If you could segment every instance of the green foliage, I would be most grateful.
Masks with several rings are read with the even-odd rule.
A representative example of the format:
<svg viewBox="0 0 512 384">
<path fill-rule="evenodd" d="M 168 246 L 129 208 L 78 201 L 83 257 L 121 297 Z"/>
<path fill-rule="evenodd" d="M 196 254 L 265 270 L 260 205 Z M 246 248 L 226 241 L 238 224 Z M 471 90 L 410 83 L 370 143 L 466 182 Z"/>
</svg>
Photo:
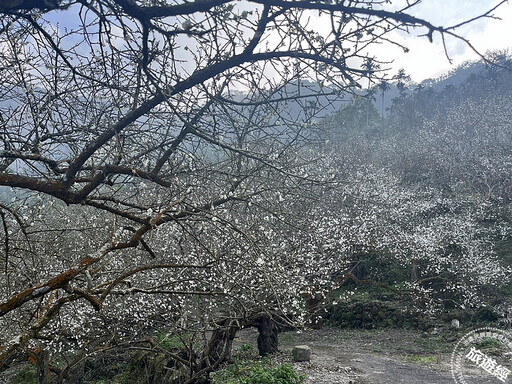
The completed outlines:
<svg viewBox="0 0 512 384">
<path fill-rule="evenodd" d="M 251 344 L 245 343 L 240 346 L 238 351 L 243 353 L 250 352 L 254 350 L 254 346 Z"/>
<path fill-rule="evenodd" d="M 439 362 L 437 356 L 425 356 L 413 355 L 407 357 L 407 361 L 414 363 L 426 364 Z"/>
<path fill-rule="evenodd" d="M 37 384 L 37 375 L 35 367 L 31 366 L 24 366 L 17 374 L 13 376 L 11 383 L 12 384 Z"/>
<path fill-rule="evenodd" d="M 238 360 L 248 360 L 256 358 L 258 355 L 253 345 L 249 344 L 245 343 L 247 344 L 243 344 L 237 349 L 235 357 Z"/>
<path fill-rule="evenodd" d="M 483 337 L 481 341 L 479 341 L 476 345 L 477 348 L 482 350 L 496 348 L 500 346 L 501 344 L 497 339 L 488 337 Z"/>
<path fill-rule="evenodd" d="M 475 347 L 480 350 L 487 355 L 498 356 L 500 357 L 505 356 L 509 349 L 508 345 L 494 338 L 490 337 L 484 337 L 475 343 Z"/>
<path fill-rule="evenodd" d="M 494 311 L 491 307 L 483 306 L 479 308 L 477 312 L 475 317 L 475 321 L 480 322 L 484 322 L 484 323 L 497 321 L 499 318 L 499 314 Z"/>
<path fill-rule="evenodd" d="M 138 383 L 137 378 L 138 377 L 133 377 L 133 373 L 129 370 L 127 370 L 114 377 L 112 381 L 112 384 L 133 384 Z M 96 383 L 99 384 L 101 383 Z"/>
<path fill-rule="evenodd" d="M 304 382 L 305 376 L 297 373 L 290 364 L 286 363 L 276 366 L 272 366 L 269 361 L 251 361 L 243 360 L 235 363 L 219 371 L 212 375 L 212 384 L 300 384 Z"/>
<path fill-rule="evenodd" d="M 188 335 L 184 335 L 182 336 L 173 334 L 169 336 L 166 332 L 162 332 L 158 334 L 157 339 L 159 346 L 163 349 L 169 351 L 175 349 L 181 349 L 185 347 L 184 341 L 187 339 Z"/>
<path fill-rule="evenodd" d="M 332 122 L 334 129 L 338 134 L 342 133 L 358 131 L 359 132 L 367 132 L 381 125 L 381 118 L 371 99 L 366 97 L 356 98 L 352 103 L 346 105 L 332 116 Z"/>
<path fill-rule="evenodd" d="M 97 384 L 131 384 L 131 381 L 124 380 L 119 380 L 119 377 L 123 375 L 129 375 L 125 372 L 130 372 L 130 353 L 126 350 L 121 348 L 116 350 L 112 350 L 107 353 L 94 356 L 92 356 L 85 361 L 84 371 L 81 379 L 85 382 Z"/>
</svg>

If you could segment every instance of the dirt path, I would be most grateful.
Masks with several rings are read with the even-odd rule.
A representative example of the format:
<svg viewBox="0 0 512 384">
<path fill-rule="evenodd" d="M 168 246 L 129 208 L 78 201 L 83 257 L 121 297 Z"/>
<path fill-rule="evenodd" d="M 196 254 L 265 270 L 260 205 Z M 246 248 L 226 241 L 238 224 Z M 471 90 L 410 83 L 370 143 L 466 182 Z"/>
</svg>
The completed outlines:
<svg viewBox="0 0 512 384">
<path fill-rule="evenodd" d="M 419 331 L 397 330 L 387 330 L 369 331 L 330 329 L 326 328 L 302 333 L 288 332 L 280 335 L 280 351 L 290 351 L 293 346 L 304 344 L 310 346 L 312 350 L 311 362 L 294 364 L 295 369 L 307 377 L 305 384 L 454 384 L 450 369 L 450 359 L 454 341 L 446 342 L 444 337 L 423 333 Z M 475 371 L 471 381 L 483 384 L 497 384 L 498 380 Z M 242 335 L 239 343 L 252 342 L 257 335 L 250 333 Z M 452 336 L 456 340 L 458 335 Z"/>
<path fill-rule="evenodd" d="M 387 357 L 376 356 L 367 354 L 357 354 L 348 359 L 340 361 L 336 361 L 337 352 L 333 349 L 330 353 L 325 350 L 320 353 L 315 353 L 310 364 L 299 363 L 294 364 L 296 369 L 307 376 L 307 384 L 343 384 L 347 383 L 360 384 L 411 384 L 415 383 L 430 384 L 455 384 L 449 373 L 436 372 L 428 368 L 423 367 L 419 365 L 400 362 Z"/>
<path fill-rule="evenodd" d="M 409 363 L 387 357 L 379 356 L 366 353 L 355 354 L 348 358 L 334 348 L 326 348 L 314 353 L 310 363 L 294 363 L 296 370 L 307 375 L 306 384 L 455 384 L 450 372 L 436 371 L 434 367 L 427 367 L 420 364 Z M 493 378 L 480 376 L 475 381 L 484 384 L 495 384 L 499 381 Z"/>
</svg>

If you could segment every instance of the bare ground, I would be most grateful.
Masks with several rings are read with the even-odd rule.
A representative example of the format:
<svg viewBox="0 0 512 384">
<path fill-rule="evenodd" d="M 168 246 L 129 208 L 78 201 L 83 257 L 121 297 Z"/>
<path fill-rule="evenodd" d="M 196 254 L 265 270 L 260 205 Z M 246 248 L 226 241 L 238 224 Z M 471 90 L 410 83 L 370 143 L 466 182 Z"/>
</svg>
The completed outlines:
<svg viewBox="0 0 512 384">
<path fill-rule="evenodd" d="M 335 328 L 324 328 L 319 330 L 309 330 L 301 333 L 287 332 L 280 334 L 279 346 L 282 353 L 275 358 L 278 362 L 291 361 L 291 349 L 297 345 L 309 345 L 312 351 L 311 361 L 304 363 L 293 363 L 295 369 L 306 376 L 305 384 L 455 384 L 450 368 L 451 354 L 456 342 L 467 332 L 447 329 L 438 333 L 429 333 L 413 330 L 382 329 L 376 330 L 351 330 Z M 468 376 L 467 384 L 502 384 L 499 380 L 486 374 L 482 370 L 475 369 L 471 372 L 465 372 Z M 235 349 L 244 344 L 252 344 L 256 350 L 257 331 L 252 329 L 241 331 L 235 341 Z M 10 384 L 13 376 L 21 369 L 27 368 L 22 364 L 0 374 L 0 384 Z"/>
<path fill-rule="evenodd" d="M 293 364 L 295 369 L 306 376 L 306 384 L 451 384 L 455 384 L 450 368 L 451 353 L 456 342 L 465 332 L 450 331 L 443 335 L 410 330 L 347 330 L 331 328 L 302 332 L 288 332 L 280 334 L 280 351 L 288 352 L 296 345 L 309 345 L 312 350 L 311 362 Z M 496 379 L 476 370 L 466 374 L 471 374 L 471 382 L 486 384 L 495 384 L 500 382 Z M 238 345 L 255 342 L 257 335 L 251 331 L 245 331 L 237 341 Z"/>
</svg>

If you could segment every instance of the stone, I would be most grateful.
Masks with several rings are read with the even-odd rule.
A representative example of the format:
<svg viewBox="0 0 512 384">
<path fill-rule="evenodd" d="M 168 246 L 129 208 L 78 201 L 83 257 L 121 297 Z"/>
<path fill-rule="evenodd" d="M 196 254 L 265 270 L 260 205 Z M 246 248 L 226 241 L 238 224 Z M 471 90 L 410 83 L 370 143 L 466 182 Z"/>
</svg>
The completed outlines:
<svg viewBox="0 0 512 384">
<path fill-rule="evenodd" d="M 296 362 L 309 362 L 311 358 L 311 350 L 309 346 L 305 345 L 298 345 L 300 346 L 295 346 L 292 351 L 293 361 Z"/>
<path fill-rule="evenodd" d="M 451 327 L 456 329 L 460 328 L 460 321 L 457 319 L 453 319 L 451 322 Z"/>
</svg>

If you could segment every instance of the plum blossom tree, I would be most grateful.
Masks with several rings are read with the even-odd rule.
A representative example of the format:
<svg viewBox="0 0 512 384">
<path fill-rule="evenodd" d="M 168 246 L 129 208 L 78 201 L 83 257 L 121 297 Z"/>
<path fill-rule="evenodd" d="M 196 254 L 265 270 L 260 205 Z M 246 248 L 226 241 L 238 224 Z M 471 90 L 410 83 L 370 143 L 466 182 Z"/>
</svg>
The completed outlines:
<svg viewBox="0 0 512 384">
<path fill-rule="evenodd" d="M 338 224 L 346 227 L 339 232 L 353 237 L 348 243 L 359 244 L 362 250 L 380 257 L 397 260 L 411 270 L 411 283 L 408 288 L 418 292 L 431 292 L 431 304 L 440 304 L 445 300 L 464 308 L 481 305 L 483 298 L 493 299 L 490 287 L 497 287 L 510 281 L 510 268 L 496 255 L 495 244 L 510 239 L 510 149 L 511 135 L 510 96 L 467 92 L 463 85 L 462 90 L 454 89 L 453 93 L 466 92 L 464 96 L 457 94 L 453 102 L 447 105 L 444 100 L 438 101 L 439 109 L 434 106 L 421 115 L 421 105 L 407 110 L 408 114 L 418 114 L 417 124 L 401 125 L 403 120 L 392 117 L 382 125 L 380 136 L 370 135 L 363 129 L 356 130 L 352 128 L 357 122 L 350 125 L 338 123 L 337 119 L 353 118 L 342 111 L 331 121 L 333 132 L 329 135 L 331 149 L 336 155 L 326 157 L 334 161 L 328 167 L 333 170 L 345 169 L 336 177 L 344 182 L 342 190 L 327 200 L 330 205 L 318 207 L 325 217 L 335 218 Z M 365 126 L 364 117 L 360 116 L 361 126 Z"/>
<path fill-rule="evenodd" d="M 0 207 L 3 231 L 3 274 L 0 283 L 1 363 L 23 348 L 61 353 L 65 368 L 52 368 L 57 381 L 63 381 L 91 354 L 123 346 L 164 352 L 173 360 L 167 375 L 177 375 L 182 382 L 193 382 L 228 358 L 236 330 L 248 326 L 262 326 L 271 317 L 287 322 L 301 321 L 304 307 L 299 296 L 326 289 L 332 274 L 348 267 L 338 252 L 350 245 L 340 231 L 331 238 L 322 230 L 315 232 L 299 208 L 318 196 L 333 177 L 314 171 L 314 157 L 304 147 L 314 136 L 310 126 L 317 110 L 304 101 L 331 100 L 355 91 L 363 80 L 384 81 L 386 76 L 370 53 L 373 43 L 390 42 L 389 32 L 422 29 L 430 40 L 437 35 L 458 38 L 455 27 L 438 27 L 409 13 L 415 2 L 397 10 L 385 2 L 245 1 L 211 0 L 187 2 L 108 0 L 89 2 L 79 0 L 38 2 L 21 0 L 1 3 L 0 62 L 1 185 L 6 187 Z M 181 337 L 185 351 L 162 351 L 150 336 L 153 329 L 164 324 L 170 335 Z M 38 355 L 42 383 L 48 378 L 47 355 Z M 319 229 L 333 227 L 325 218 L 316 217 Z M 304 80 L 320 85 L 321 93 L 309 89 Z M 261 345 L 268 341 L 263 331 Z"/>
</svg>

